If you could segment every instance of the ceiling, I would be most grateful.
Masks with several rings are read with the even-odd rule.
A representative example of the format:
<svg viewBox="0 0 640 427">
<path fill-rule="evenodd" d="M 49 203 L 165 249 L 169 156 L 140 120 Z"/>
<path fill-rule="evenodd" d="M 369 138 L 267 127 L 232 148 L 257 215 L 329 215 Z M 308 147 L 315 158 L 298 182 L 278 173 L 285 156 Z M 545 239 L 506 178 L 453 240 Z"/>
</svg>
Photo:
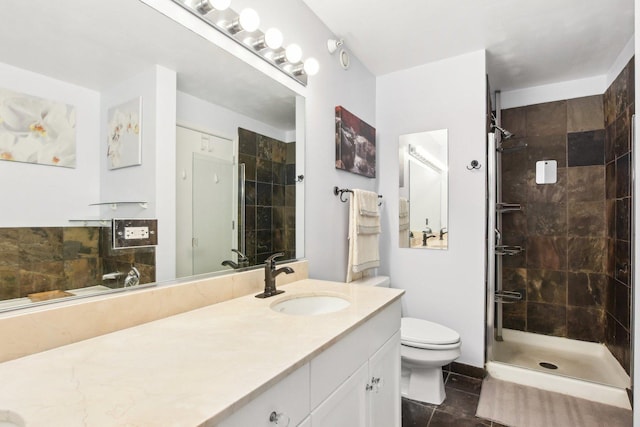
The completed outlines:
<svg viewBox="0 0 640 427">
<path fill-rule="evenodd" d="M 337 37 L 344 39 L 347 50 L 351 52 L 376 76 L 483 49 L 487 50 L 487 65 L 491 89 L 506 91 L 605 74 L 633 35 L 634 23 L 633 0 L 408 0 L 397 2 L 389 2 L 365 0 L 303 0 Z"/>
</svg>

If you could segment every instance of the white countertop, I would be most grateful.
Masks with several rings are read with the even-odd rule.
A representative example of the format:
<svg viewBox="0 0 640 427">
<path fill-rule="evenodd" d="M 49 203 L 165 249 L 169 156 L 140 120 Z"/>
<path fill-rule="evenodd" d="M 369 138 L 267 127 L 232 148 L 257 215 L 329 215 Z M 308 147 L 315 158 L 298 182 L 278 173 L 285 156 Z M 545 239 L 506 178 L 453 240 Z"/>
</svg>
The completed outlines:
<svg viewBox="0 0 640 427">
<path fill-rule="evenodd" d="M 0 364 L 0 411 L 9 410 L 20 415 L 28 426 L 193 426 L 221 420 L 315 356 L 403 294 L 401 290 L 306 279 L 279 287 L 286 293 L 267 299 L 258 299 L 250 295 L 14 360 Z M 313 316 L 293 316 L 275 312 L 269 306 L 296 293 L 308 294 L 313 292 L 341 294 L 352 302 L 350 306 L 338 312 Z M 78 322 L 92 322 L 89 317 Z"/>
</svg>

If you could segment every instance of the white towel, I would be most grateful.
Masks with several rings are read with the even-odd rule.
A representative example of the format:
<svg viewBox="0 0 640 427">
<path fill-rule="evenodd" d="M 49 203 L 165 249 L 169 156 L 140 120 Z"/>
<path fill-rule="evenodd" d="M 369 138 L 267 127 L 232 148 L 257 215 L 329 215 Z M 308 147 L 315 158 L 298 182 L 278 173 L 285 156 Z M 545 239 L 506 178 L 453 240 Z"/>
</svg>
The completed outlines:
<svg viewBox="0 0 640 427">
<path fill-rule="evenodd" d="M 379 247 L 380 220 L 377 205 L 377 194 L 372 192 L 367 192 L 363 190 L 353 190 L 353 195 L 350 199 L 349 220 L 349 244 L 348 267 L 346 282 L 350 282 L 354 280 L 362 277 L 362 272 L 370 268 L 374 268 L 380 266 Z M 365 209 L 361 209 L 360 201 L 364 201 Z M 361 197 L 361 193 L 369 193 L 365 195 Z M 374 201 L 372 205 L 371 200 Z"/>
<path fill-rule="evenodd" d="M 401 197 L 399 199 L 399 231 L 409 230 L 409 202 L 407 198 Z"/>
</svg>

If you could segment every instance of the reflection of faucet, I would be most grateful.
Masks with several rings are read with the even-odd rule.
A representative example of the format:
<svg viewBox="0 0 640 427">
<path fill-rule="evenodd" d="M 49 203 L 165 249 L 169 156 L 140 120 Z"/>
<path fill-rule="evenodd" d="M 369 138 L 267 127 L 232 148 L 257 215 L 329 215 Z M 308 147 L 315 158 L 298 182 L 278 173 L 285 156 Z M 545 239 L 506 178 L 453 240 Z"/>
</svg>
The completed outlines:
<svg viewBox="0 0 640 427">
<path fill-rule="evenodd" d="M 432 233 L 430 228 L 427 228 L 427 230 L 423 230 L 423 239 L 422 246 L 427 246 L 427 241 L 429 238 L 433 238 L 437 237 L 433 234 Z"/>
<path fill-rule="evenodd" d="M 284 253 L 277 253 L 270 256 L 265 262 L 265 287 L 264 292 L 256 296 L 256 298 L 266 298 L 285 292 L 282 290 L 276 290 L 276 276 L 282 273 L 290 274 L 295 272 L 291 267 L 283 267 L 276 270 L 276 265 L 275 258 L 280 257 L 284 255 Z"/>
<path fill-rule="evenodd" d="M 444 227 L 440 229 L 439 240 L 443 240 L 443 238 L 444 234 L 448 234 L 448 230 L 447 227 Z"/>
<path fill-rule="evenodd" d="M 103 281 L 110 280 L 117 280 L 121 277 L 125 275 L 125 273 L 119 272 L 118 271 L 114 272 L 105 274 L 102 275 L 102 279 Z"/>
<path fill-rule="evenodd" d="M 131 269 L 127 275 L 124 281 L 124 287 L 129 287 L 136 286 L 139 284 L 140 278 L 140 274 L 138 270 L 135 266 L 132 265 Z"/>
<path fill-rule="evenodd" d="M 232 261 L 233 260 L 224 260 L 221 264 L 221 265 L 226 266 L 228 266 L 234 269 L 242 268 L 243 267 L 247 266 L 249 261 L 248 259 L 243 253 L 236 249 L 231 249 L 231 251 L 236 253 L 238 256 L 238 261 L 237 263 Z"/>
</svg>

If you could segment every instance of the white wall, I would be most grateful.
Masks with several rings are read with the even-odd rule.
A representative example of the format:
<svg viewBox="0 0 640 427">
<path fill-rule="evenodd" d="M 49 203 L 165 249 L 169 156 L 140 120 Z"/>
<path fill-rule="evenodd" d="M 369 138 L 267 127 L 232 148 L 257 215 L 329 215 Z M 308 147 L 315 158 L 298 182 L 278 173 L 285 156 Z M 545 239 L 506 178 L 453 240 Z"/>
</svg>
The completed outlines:
<svg viewBox="0 0 640 427">
<path fill-rule="evenodd" d="M 148 208 L 144 209 L 137 205 L 121 205 L 116 212 L 110 212 L 108 206 L 103 208 L 103 215 L 107 217 L 134 218 L 158 218 L 158 246 L 156 250 L 156 280 L 161 281 L 175 278 L 175 173 L 176 73 L 161 66 L 155 66 L 123 82 L 102 92 L 101 107 L 101 120 L 102 126 L 99 158 L 100 162 L 101 202 L 124 201 L 141 201 L 148 202 Z M 130 100 L 142 95 L 142 165 L 112 170 L 107 170 L 107 131 L 106 126 L 108 109 Z"/>
<path fill-rule="evenodd" d="M 484 365 L 485 295 L 485 173 L 486 144 L 485 121 L 486 62 L 484 50 L 382 76 L 377 80 L 376 121 L 378 126 L 379 190 L 385 197 L 381 256 L 386 261 L 381 268 L 382 272 L 391 276 L 392 286 L 407 290 L 403 301 L 404 315 L 432 320 L 457 330 L 462 338 L 462 355 L 459 362 L 479 367 Z M 399 248 L 398 233 L 390 230 L 398 230 L 398 135 L 445 128 L 449 130 L 449 251 L 435 251 Z M 474 159 L 480 162 L 482 169 L 470 171 L 465 167 Z"/>
<path fill-rule="evenodd" d="M 1 227 L 47 226 L 70 226 L 69 219 L 97 217 L 97 209 L 88 206 L 99 201 L 99 178 L 98 165 L 100 129 L 99 120 L 100 96 L 98 92 L 8 65 L 0 63 L 0 79 L 3 88 L 76 106 L 76 168 L 70 168 L 4 161 L 0 161 L 0 182 L 2 182 Z"/>
</svg>

